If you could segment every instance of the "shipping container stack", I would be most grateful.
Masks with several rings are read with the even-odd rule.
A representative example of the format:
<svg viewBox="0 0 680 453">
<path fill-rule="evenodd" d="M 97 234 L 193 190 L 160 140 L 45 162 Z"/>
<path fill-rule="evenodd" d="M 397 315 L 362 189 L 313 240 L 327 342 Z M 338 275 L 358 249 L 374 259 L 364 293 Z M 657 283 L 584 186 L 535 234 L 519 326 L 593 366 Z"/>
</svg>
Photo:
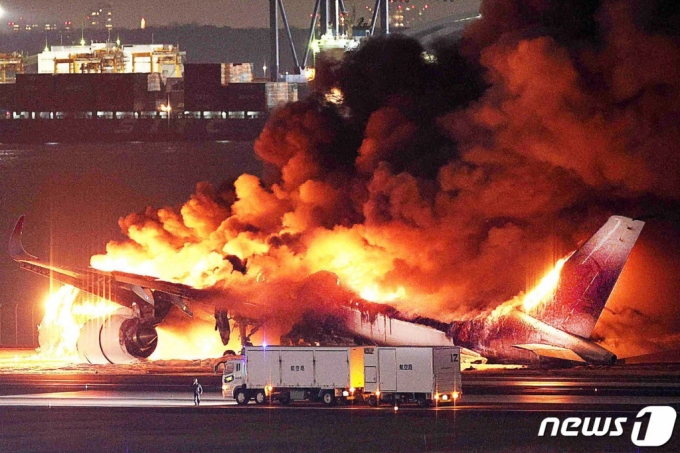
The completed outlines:
<svg viewBox="0 0 680 453">
<path fill-rule="evenodd" d="M 225 86 L 231 83 L 249 83 L 253 81 L 252 63 L 224 63 L 221 65 L 222 73 L 222 85 Z"/>
<path fill-rule="evenodd" d="M 0 88 L 0 112 L 36 112 L 90 113 L 92 117 L 115 118 L 110 112 L 158 112 L 169 102 L 173 112 L 243 112 L 242 117 L 254 117 L 246 112 L 263 112 L 299 98 L 297 84 L 284 82 L 252 82 L 252 63 L 230 63 L 226 64 L 186 64 L 184 78 L 167 78 L 164 83 L 159 73 L 75 74 L 18 74 L 16 84 L 3 84 Z M 107 112 L 103 116 L 97 112 Z"/>
<path fill-rule="evenodd" d="M 185 111 L 184 94 L 184 78 L 167 78 L 165 85 L 165 91 L 167 99 L 172 107 L 173 111 L 180 112 Z"/>
<path fill-rule="evenodd" d="M 0 84 L 0 119 L 4 119 L 9 118 L 11 112 L 16 110 L 17 87 L 16 83 L 6 83 L 4 84 Z"/>
<path fill-rule="evenodd" d="M 32 112 L 51 111 L 54 102 L 53 98 L 54 94 L 54 79 L 52 75 L 48 74 L 17 74 L 16 105 L 16 111 Z"/>
<path fill-rule="evenodd" d="M 266 86 L 267 108 L 272 109 L 289 102 L 294 102 L 298 100 L 297 85 L 296 83 L 280 82 L 267 82 Z"/>
<path fill-rule="evenodd" d="M 222 85 L 221 82 L 222 70 L 220 64 L 185 64 L 184 69 L 184 96 L 185 110 L 190 111 L 216 111 L 221 110 Z"/>
<path fill-rule="evenodd" d="M 140 77 L 136 75 L 126 74 L 94 74 L 91 79 L 95 88 L 94 107 L 94 111 L 130 112 L 134 111 L 135 107 L 134 88 L 135 84 L 134 79 Z"/>
<path fill-rule="evenodd" d="M 298 99 L 297 84 L 282 82 L 253 83 L 252 63 L 227 63 L 223 64 L 185 64 L 184 106 L 186 111 L 253 112 L 263 112 L 281 105 Z"/>
</svg>

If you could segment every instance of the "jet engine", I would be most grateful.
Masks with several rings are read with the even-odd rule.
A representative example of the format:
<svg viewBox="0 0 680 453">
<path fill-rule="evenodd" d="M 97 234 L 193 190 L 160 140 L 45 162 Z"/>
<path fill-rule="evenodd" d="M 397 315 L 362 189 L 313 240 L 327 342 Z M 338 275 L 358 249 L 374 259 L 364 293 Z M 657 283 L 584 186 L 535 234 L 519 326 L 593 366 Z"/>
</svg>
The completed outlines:
<svg viewBox="0 0 680 453">
<path fill-rule="evenodd" d="M 131 315 L 129 310 L 122 309 L 115 312 L 108 317 L 91 319 L 82 326 L 76 345 L 81 362 L 93 364 L 121 364 L 133 362 L 141 358 L 148 358 L 154 351 L 157 345 L 158 339 L 154 324 L 145 323 L 139 318 Z"/>
</svg>

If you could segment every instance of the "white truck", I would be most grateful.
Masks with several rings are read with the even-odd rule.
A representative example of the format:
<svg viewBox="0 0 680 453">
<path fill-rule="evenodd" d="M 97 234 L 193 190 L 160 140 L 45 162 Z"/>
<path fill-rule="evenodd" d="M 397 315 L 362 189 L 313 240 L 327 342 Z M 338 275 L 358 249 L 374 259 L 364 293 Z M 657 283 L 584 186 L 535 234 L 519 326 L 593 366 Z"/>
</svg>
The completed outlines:
<svg viewBox="0 0 680 453">
<path fill-rule="evenodd" d="M 339 400 L 353 400 L 356 389 L 363 388 L 363 348 L 345 347 L 308 347 L 269 346 L 265 347 L 246 347 L 244 355 L 239 358 L 227 361 L 224 366 L 222 385 L 223 397 L 233 397 L 239 405 L 246 405 L 252 397 L 257 404 L 265 404 L 272 400 L 277 400 L 284 405 L 294 401 L 303 400 L 322 401 L 326 406 L 334 405 Z"/>
<path fill-rule="evenodd" d="M 461 394 L 460 347 L 302 347 L 282 346 L 262 347 L 246 347 L 243 354 L 225 362 L 222 381 L 222 393 L 225 398 L 232 398 L 240 405 L 245 405 L 253 398 L 257 404 L 265 404 L 275 399 L 283 405 L 300 400 L 321 401 L 330 407 L 338 402 L 367 400 L 370 405 L 376 406 L 382 402 L 396 403 L 415 402 L 424 407 L 434 403 L 455 402 Z"/>
<path fill-rule="evenodd" d="M 362 392 L 369 405 L 376 406 L 383 402 L 397 405 L 401 403 L 415 402 L 422 407 L 427 407 L 432 404 L 455 403 L 462 394 L 462 388 L 460 362 L 460 346 L 439 346 L 437 347 L 364 347 L 364 377 L 365 383 Z"/>
</svg>

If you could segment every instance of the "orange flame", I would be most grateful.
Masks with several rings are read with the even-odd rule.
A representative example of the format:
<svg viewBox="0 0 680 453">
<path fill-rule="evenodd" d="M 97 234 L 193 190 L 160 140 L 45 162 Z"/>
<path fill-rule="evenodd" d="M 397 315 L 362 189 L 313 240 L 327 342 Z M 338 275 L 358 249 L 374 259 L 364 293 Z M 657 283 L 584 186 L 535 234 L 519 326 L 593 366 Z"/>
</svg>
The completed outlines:
<svg viewBox="0 0 680 453">
<path fill-rule="evenodd" d="M 541 302 L 546 300 L 547 296 L 552 295 L 556 289 L 559 281 L 561 271 L 564 264 L 572 254 L 558 260 L 555 265 L 554 268 L 545 275 L 534 289 L 524 295 L 522 304 L 525 311 L 529 311 L 538 306 Z"/>
<path fill-rule="evenodd" d="M 156 349 L 149 358 L 151 360 L 167 360 L 172 359 L 185 360 L 189 360 L 221 357 L 226 349 L 238 350 L 240 348 L 232 342 L 227 346 L 224 346 L 215 332 L 214 325 L 206 323 L 198 324 L 194 323 L 189 331 L 178 332 L 163 326 L 156 327 L 158 334 L 158 345 Z"/>
<path fill-rule="evenodd" d="M 105 317 L 121 307 L 112 302 L 92 296 L 82 301 L 77 301 L 80 291 L 72 286 L 66 285 L 47 296 L 44 302 L 45 314 L 38 328 L 39 334 L 39 345 L 38 354 L 41 358 L 74 361 L 79 361 L 76 346 L 81 327 L 89 320 L 98 317 Z"/>
<path fill-rule="evenodd" d="M 573 252 L 568 255 L 558 260 L 553 267 L 538 283 L 533 289 L 523 295 L 521 294 L 508 301 L 501 304 L 495 308 L 487 318 L 487 323 L 493 323 L 503 316 L 507 315 L 513 310 L 521 307 L 524 311 L 530 311 L 536 308 L 542 303 L 546 303 L 554 293 L 557 287 L 559 280 L 561 271 L 565 263 L 571 256 Z"/>
</svg>

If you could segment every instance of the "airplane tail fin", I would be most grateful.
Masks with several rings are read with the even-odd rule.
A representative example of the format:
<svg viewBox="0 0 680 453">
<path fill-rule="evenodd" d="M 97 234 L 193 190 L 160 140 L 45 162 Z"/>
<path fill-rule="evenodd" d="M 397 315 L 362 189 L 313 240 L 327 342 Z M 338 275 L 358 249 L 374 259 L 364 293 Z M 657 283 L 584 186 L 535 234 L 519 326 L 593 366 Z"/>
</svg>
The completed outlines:
<svg viewBox="0 0 680 453">
<path fill-rule="evenodd" d="M 532 316 L 552 326 L 583 338 L 589 338 L 596 323 L 609 297 L 645 222 L 620 216 L 612 216 L 598 231 L 571 256 L 563 266 L 557 288 L 553 300 L 537 310 Z"/>
</svg>

